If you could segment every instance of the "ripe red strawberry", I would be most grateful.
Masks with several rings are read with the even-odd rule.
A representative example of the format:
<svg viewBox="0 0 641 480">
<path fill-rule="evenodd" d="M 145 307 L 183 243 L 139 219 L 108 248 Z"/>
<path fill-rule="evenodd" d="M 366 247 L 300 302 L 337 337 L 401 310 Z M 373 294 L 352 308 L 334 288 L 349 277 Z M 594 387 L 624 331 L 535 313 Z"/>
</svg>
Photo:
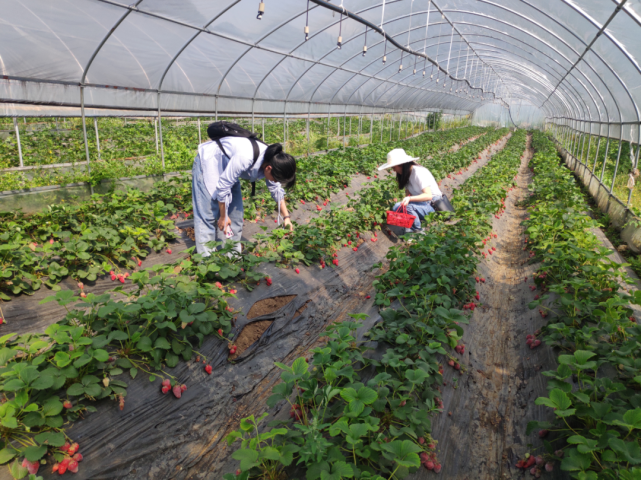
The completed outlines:
<svg viewBox="0 0 641 480">
<path fill-rule="evenodd" d="M 453 366 L 454 366 L 455 363 L 454 360 L 449 360 L 448 363 L 448 365 Z"/>
<path fill-rule="evenodd" d="M 142 261 L 140 260 L 138 260 L 138 266 L 139 268 L 142 264 Z"/>
<path fill-rule="evenodd" d="M 548 436 L 549 432 L 549 430 L 545 429 L 541 430 L 538 432 L 539 438 L 546 438 Z"/>
<path fill-rule="evenodd" d="M 371 238 L 372 243 L 373 242 L 376 242 L 377 240 L 377 238 Z"/>
<path fill-rule="evenodd" d="M 460 370 L 460 368 L 461 368 L 459 363 L 455 363 L 454 367 L 456 370 Z"/>
<path fill-rule="evenodd" d="M 166 386 L 170 387 L 171 385 L 171 383 L 169 379 L 164 379 L 162 382 L 162 386 Z"/>
<path fill-rule="evenodd" d="M 74 456 L 73 454 L 73 460 L 78 461 L 76 462 L 80 462 L 84 459 L 83 458 L 82 454 L 78 453 L 77 452 Z"/>
<path fill-rule="evenodd" d="M 496 251 L 496 247 L 494 245 L 492 248 L 493 251 Z"/>
<path fill-rule="evenodd" d="M 168 247 L 167 252 L 168 254 L 172 254 L 172 250 L 169 248 Z"/>
<path fill-rule="evenodd" d="M 68 467 L 67 467 L 69 471 L 73 473 L 77 473 L 78 471 L 78 462 L 74 460 L 73 460 L 69 462 Z"/>
<path fill-rule="evenodd" d="M 58 471 L 60 466 L 61 465 L 57 463 L 53 465 L 52 469 L 52 473 L 54 473 Z"/>
<path fill-rule="evenodd" d="M 552 472 L 554 469 L 554 464 L 550 462 L 547 462 L 545 465 L 545 470 L 548 472 Z"/>
<path fill-rule="evenodd" d="M 111 281 L 115 281 L 117 277 L 115 276 L 117 275 L 112 274 L 111 277 Z"/>
<path fill-rule="evenodd" d="M 479 283 L 480 281 L 480 280 L 478 276 L 476 277 L 475 278 L 476 283 Z"/>
<path fill-rule="evenodd" d="M 436 464 L 434 468 L 434 472 L 436 473 L 440 473 L 440 472 L 442 468 L 443 467 L 439 464 Z"/>
<path fill-rule="evenodd" d="M 357 247 L 353 247 L 353 251 L 356 251 L 354 252 L 358 251 L 358 248 Z"/>
<path fill-rule="evenodd" d="M 171 387 L 169 386 L 162 386 L 161 390 L 163 394 L 167 394 L 170 391 Z"/>
<path fill-rule="evenodd" d="M 435 469 L 435 465 L 433 461 L 431 460 L 429 460 L 424 463 L 426 469 L 427 468 L 429 470 L 433 470 Z"/>
<path fill-rule="evenodd" d="M 125 282 L 125 277 L 121 275 L 121 276 L 118 277 L 119 281 L 124 284 Z"/>
<path fill-rule="evenodd" d="M 67 452 L 69 449 L 71 445 L 68 441 L 59 449 L 65 452 Z"/>
<path fill-rule="evenodd" d="M 295 270 L 296 274 L 299 274 L 300 272 L 299 268 L 296 268 Z"/>
<path fill-rule="evenodd" d="M 352 243 L 350 239 L 347 243 L 349 245 L 353 244 Z"/>
<path fill-rule="evenodd" d="M 71 456 L 75 455 L 79 448 L 79 444 L 75 442 L 73 443 L 72 443 L 67 453 Z"/>
<path fill-rule="evenodd" d="M 87 298 L 87 296 L 85 292 L 81 292 L 80 296 L 82 297 L 80 298 Z"/>
<path fill-rule="evenodd" d="M 272 284 L 272 279 L 270 277 L 266 277 L 266 280 L 267 286 L 271 286 Z"/>
<path fill-rule="evenodd" d="M 84 284 L 82 282 L 78 282 L 77 286 L 78 284 L 78 286 L 81 290 L 84 289 Z"/>
<path fill-rule="evenodd" d="M 53 236 L 51 239 L 50 237 L 49 243 L 51 244 L 55 243 L 54 242 Z"/>
<path fill-rule="evenodd" d="M 212 370 L 213 370 L 211 365 L 207 365 L 205 368 L 206 373 L 210 375 L 212 374 Z"/>
<path fill-rule="evenodd" d="M 63 407 L 66 409 L 71 409 L 73 407 L 72 403 L 68 400 L 67 400 L 63 403 Z"/>
<path fill-rule="evenodd" d="M 217 333 L 221 336 L 223 335 L 223 331 L 222 329 L 218 329 Z"/>
<path fill-rule="evenodd" d="M 175 385 L 172 389 L 172 392 L 176 398 L 180 399 L 182 394 L 182 391 L 180 386 L 179 385 Z"/>
<path fill-rule="evenodd" d="M 418 440 L 419 444 L 423 445 L 425 442 L 425 441 L 424 437 L 418 437 Z"/>
<path fill-rule="evenodd" d="M 181 392 L 185 392 L 187 390 L 187 386 L 184 384 L 183 384 L 179 387 L 181 388 Z"/>
<path fill-rule="evenodd" d="M 480 294 L 477 290 L 475 297 L 477 301 L 480 301 Z"/>
<path fill-rule="evenodd" d="M 237 476 L 238 476 L 243 472 L 239 469 L 237 469 L 235 473 L 236 475 Z"/>
<path fill-rule="evenodd" d="M 0 318 L 0 324 L 1 326 L 4 322 L 4 320 L 1 316 Z M 631 318 L 633 318 L 632 316 Z"/>
<path fill-rule="evenodd" d="M 370 299 L 371 297 L 372 296 L 368 295 L 367 294 L 366 299 Z"/>
<path fill-rule="evenodd" d="M 485 278 L 481 278 L 481 282 L 484 283 L 485 283 Z"/>
<path fill-rule="evenodd" d="M 339 265 L 339 263 L 338 259 L 334 259 L 332 263 L 337 266 Z"/>
<path fill-rule="evenodd" d="M 300 203 L 304 205 L 305 203 L 306 202 L 302 199 L 301 198 Z"/>
</svg>

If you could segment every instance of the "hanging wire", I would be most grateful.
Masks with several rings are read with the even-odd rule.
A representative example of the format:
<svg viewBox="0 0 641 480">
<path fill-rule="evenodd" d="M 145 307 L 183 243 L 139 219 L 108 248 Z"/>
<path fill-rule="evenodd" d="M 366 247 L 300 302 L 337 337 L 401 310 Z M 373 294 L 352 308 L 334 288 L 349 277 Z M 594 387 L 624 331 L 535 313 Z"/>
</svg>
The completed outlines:
<svg viewBox="0 0 641 480">
<path fill-rule="evenodd" d="M 436 61 L 438 67 L 438 59 L 440 48 L 440 39 L 442 31 L 442 23 L 440 23 L 439 26 L 439 33 L 437 37 L 437 46 Z M 439 81 L 440 73 L 440 68 L 438 68 L 437 71 L 437 77 L 436 82 L 438 85 Z M 433 76 L 433 72 L 431 76 L 430 78 L 434 77 Z"/>
<path fill-rule="evenodd" d="M 454 28 L 452 23 L 452 27 L 450 43 L 448 54 L 448 57 L 446 70 L 448 71 L 448 75 L 449 73 L 449 69 L 451 54 L 453 39 Z M 446 80 L 444 80 L 443 88 L 444 87 L 445 89 L 446 84 Z"/>
<path fill-rule="evenodd" d="M 385 33 L 384 51 L 384 55 L 382 61 L 383 64 L 387 63 L 386 62 L 386 53 L 387 37 Z"/>
<path fill-rule="evenodd" d="M 387 36 L 384 30 L 384 13 L 386 0 L 383 0 L 382 7 L 382 11 L 381 22 L 380 27 L 383 32 L 384 38 L 385 36 L 384 49 L 384 53 L 382 61 L 383 64 L 387 63 L 386 62 L 386 54 Z"/>
<path fill-rule="evenodd" d="M 309 37 L 309 4 L 310 0 L 307 0 L 306 22 L 305 29 L 304 28 L 305 37 L 305 41 L 307 41 Z"/>
<path fill-rule="evenodd" d="M 259 4 L 258 12 L 257 17 L 258 20 L 262 20 L 262 16 L 263 16 L 265 10 L 265 6 L 264 1 L 261 0 Z"/>
<path fill-rule="evenodd" d="M 429 21 L 431 5 L 431 0 L 428 0 L 428 8 L 426 25 L 426 29 L 424 43 L 424 48 L 423 52 L 425 56 L 426 54 L 426 47 L 429 24 Z M 423 75 L 424 78 L 426 74 L 426 58 L 424 58 Z"/>
<path fill-rule="evenodd" d="M 414 0 L 411 0 L 411 7 L 409 21 L 407 44 L 408 51 L 410 48 L 410 39 L 411 29 L 413 10 L 413 6 Z M 401 72 L 403 67 L 402 63 L 403 57 L 403 51 L 402 51 L 400 67 L 399 68 L 399 73 Z"/>
<path fill-rule="evenodd" d="M 365 56 L 367 52 L 367 37 L 368 27 L 366 26 L 365 34 L 365 38 L 364 42 L 363 51 L 362 55 Z"/>
<path fill-rule="evenodd" d="M 342 45 L 342 22 L 343 12 L 340 13 L 339 28 L 339 34 L 337 44 L 338 49 L 341 49 Z M 344 7 L 343 10 L 344 12 Z"/>
</svg>

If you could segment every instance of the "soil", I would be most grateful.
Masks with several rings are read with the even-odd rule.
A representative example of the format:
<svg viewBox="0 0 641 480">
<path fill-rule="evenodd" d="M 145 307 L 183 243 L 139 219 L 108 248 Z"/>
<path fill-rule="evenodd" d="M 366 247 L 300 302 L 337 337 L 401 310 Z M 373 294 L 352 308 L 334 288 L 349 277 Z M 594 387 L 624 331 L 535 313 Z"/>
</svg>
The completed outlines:
<svg viewBox="0 0 641 480">
<path fill-rule="evenodd" d="M 234 355 L 230 355 L 229 359 L 234 360 L 238 358 L 253 344 L 260 339 L 260 338 L 273 322 L 273 320 L 265 320 L 261 321 L 257 321 L 249 324 L 244 328 L 236 339 L 234 343 L 237 347 L 237 351 Z"/>
<path fill-rule="evenodd" d="M 459 360 L 463 367 L 460 373 L 449 367 L 445 367 L 443 390 L 444 412 L 434 419 L 432 435 L 438 441 L 437 452 L 443 467 L 441 477 L 449 479 L 468 479 L 489 480 L 522 478 L 523 472 L 515 467 L 516 461 L 533 448 L 541 452 L 542 442 L 535 433 L 525 436 L 528 421 L 551 419 L 550 410 L 533 404 L 536 398 L 547 394 L 545 377 L 540 373 L 555 368 L 555 355 L 551 348 L 543 345 L 531 351 L 525 342 L 527 333 L 532 333 L 546 323 L 535 310 L 529 310 L 527 305 L 537 293 L 529 288 L 538 265 L 528 263 L 528 254 L 524 247 L 524 228 L 520 223 L 527 218 L 527 210 L 517 205 L 528 195 L 528 188 L 532 175 L 527 166 L 533 154 L 528 136 L 527 150 L 523 157 L 516 188 L 506 198 L 506 213 L 493 221 L 493 231 L 499 235 L 487 247 L 497 246 L 497 251 L 479 264 L 479 277 L 485 277 L 486 283 L 477 284 L 482 306 L 475 310 L 463 338 L 467 353 Z M 413 478 L 428 478 L 428 470 L 421 469 Z M 567 478 L 558 469 L 547 478 Z"/>
<path fill-rule="evenodd" d="M 283 296 L 272 297 L 260 300 L 253 304 L 247 315 L 247 319 L 251 319 L 270 314 L 280 309 L 292 301 L 297 295 L 287 295 Z"/>
</svg>

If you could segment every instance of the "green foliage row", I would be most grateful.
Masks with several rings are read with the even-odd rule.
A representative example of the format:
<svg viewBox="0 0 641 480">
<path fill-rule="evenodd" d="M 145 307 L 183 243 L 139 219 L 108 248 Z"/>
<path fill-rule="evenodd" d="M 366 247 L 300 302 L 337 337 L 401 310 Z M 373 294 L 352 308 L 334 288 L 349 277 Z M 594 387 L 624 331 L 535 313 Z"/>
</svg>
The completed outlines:
<svg viewBox="0 0 641 480">
<path fill-rule="evenodd" d="M 543 373 L 548 379 L 549 396 L 537 398 L 536 403 L 550 408 L 554 413 L 554 422 L 529 422 L 528 433 L 536 429 L 550 430 L 551 438 L 544 441 L 548 457 L 561 461 L 561 469 L 580 480 L 641 479 L 641 329 L 632 315 L 631 304 L 641 304 L 641 292 L 627 293 L 619 284 L 628 280 L 620 266 L 608 258 L 610 253 L 590 230 L 599 224 L 585 214 L 586 201 L 570 172 L 561 164 L 553 142 L 542 133 L 535 132 L 533 146 L 537 152 L 531 162 L 535 175 L 531 188 L 533 194 L 528 203 L 530 218 L 526 222 L 529 246 L 541 266 L 535 280 L 543 296 L 529 305 L 551 318 L 542 333 L 545 342 L 557 351 L 558 368 Z"/>
</svg>

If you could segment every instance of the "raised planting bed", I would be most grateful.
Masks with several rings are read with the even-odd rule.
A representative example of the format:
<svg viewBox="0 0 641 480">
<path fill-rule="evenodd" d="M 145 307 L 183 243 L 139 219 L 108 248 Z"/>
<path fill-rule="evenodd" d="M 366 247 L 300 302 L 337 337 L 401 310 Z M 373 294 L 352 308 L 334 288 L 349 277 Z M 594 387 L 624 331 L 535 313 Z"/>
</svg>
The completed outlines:
<svg viewBox="0 0 641 480">
<path fill-rule="evenodd" d="M 296 357 L 317 345 L 327 324 L 372 303 L 373 265 L 383 261 L 390 247 L 400 240 L 391 232 L 383 230 L 377 218 L 392 203 L 391 177 L 367 185 L 351 202 L 376 206 L 367 217 L 364 211 L 349 210 L 338 204 L 321 212 L 298 210 L 298 227 L 290 239 L 282 240 L 284 231 L 275 228 L 246 246 L 247 254 L 240 260 L 229 260 L 223 252 L 201 264 L 193 252 L 182 253 L 189 243 L 183 236 L 174 244 L 170 256 L 151 254 L 148 261 L 159 264 L 146 270 L 136 269 L 113 294 L 102 294 L 115 284 L 98 279 L 95 287 L 88 282 L 82 287 L 83 299 L 74 281 L 56 294 L 56 300 L 37 307 L 34 296 L 45 297 L 45 291 L 12 300 L 6 309 L 31 298 L 32 305 L 22 304 L 22 317 L 8 316 L 8 326 L 25 334 L 5 338 L 5 372 L 17 372 L 5 377 L 6 381 L 19 380 L 5 393 L 11 402 L 25 391 L 30 411 L 5 409 L 5 416 L 18 422 L 13 432 L 27 444 L 6 446 L 6 461 L 18 468 L 26 453 L 18 451 L 30 444 L 29 460 L 40 454 L 49 466 L 65 457 L 59 446 L 61 438 L 79 441 L 85 459 L 78 477 L 159 478 L 194 475 L 205 470 L 221 471 L 228 454 L 221 442 L 244 412 L 260 412 L 278 373 L 273 361 L 290 364 Z M 472 163 L 507 132 L 490 132 L 471 143 L 468 156 L 445 154 L 433 159 L 435 169 L 450 163 L 456 172 L 471 165 L 477 169 L 486 161 Z M 228 342 L 240 337 L 245 326 L 258 322 L 269 323 L 259 339 L 229 362 Z M 261 309 L 259 316 L 245 315 L 258 300 L 295 295 L 287 304 L 274 304 L 279 310 Z M 161 378 L 168 379 L 171 387 L 187 385 L 179 400 L 161 395 Z M 342 246 L 356 230 L 360 229 L 357 252 Z M 17 370 L 28 367 L 38 378 L 20 377 Z M 311 246 L 299 239 L 313 239 L 315 230 L 323 241 Z M 49 421 L 43 405 L 49 401 L 56 406 Z M 248 224 L 247 234 L 262 231 L 257 224 Z M 456 184 L 464 175 L 442 181 L 444 185 Z M 42 335 L 31 334 L 36 317 Z M 55 410 L 69 398 L 72 408 Z M 47 318 L 37 317 L 38 309 L 47 309 Z M 325 236 L 325 229 L 336 229 L 336 236 Z M 324 257 L 327 267 L 322 269 L 317 255 Z M 385 198 L 376 197 L 374 190 L 383 191 Z M 95 404 L 99 411 L 86 416 Z M 241 289 L 240 281 L 254 290 Z M 208 376 L 207 365 L 212 366 L 212 376 Z"/>
<path fill-rule="evenodd" d="M 538 293 L 529 306 L 547 320 L 535 339 L 553 347 L 557 358 L 552 368 L 541 373 L 547 377 L 548 392 L 536 399 L 535 403 L 547 409 L 553 418 L 548 422 L 532 421 L 528 426 L 528 432 L 543 439 L 540 454 L 573 478 L 584 479 L 636 478 L 641 472 L 640 430 L 637 421 L 641 416 L 639 343 L 641 333 L 632 306 L 641 304 L 641 292 L 635 289 L 628 291 L 621 286 L 626 284 L 626 271 L 610 259 L 611 251 L 603 247 L 592 231 L 598 224 L 585 213 L 588 204 L 570 172 L 561 163 L 553 143 L 546 135 L 536 132 L 533 145 L 536 153 L 531 163 L 534 173 L 530 199 L 527 203 L 530 219 L 526 222 L 527 246 L 538 266 L 534 277 Z"/>
</svg>

